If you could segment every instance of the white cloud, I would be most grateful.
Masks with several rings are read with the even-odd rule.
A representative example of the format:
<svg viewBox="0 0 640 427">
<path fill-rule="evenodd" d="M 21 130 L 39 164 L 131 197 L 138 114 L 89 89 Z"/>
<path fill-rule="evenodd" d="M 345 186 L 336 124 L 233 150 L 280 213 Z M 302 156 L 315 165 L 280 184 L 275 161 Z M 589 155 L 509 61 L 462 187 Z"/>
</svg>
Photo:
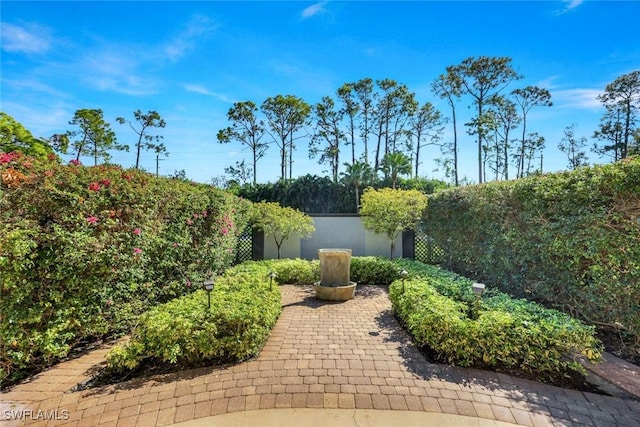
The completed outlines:
<svg viewBox="0 0 640 427">
<path fill-rule="evenodd" d="M 167 44 L 163 46 L 162 50 L 165 57 L 172 61 L 176 61 L 182 57 L 187 53 L 194 48 L 195 44 L 204 37 L 209 36 L 217 27 L 207 16 L 197 15 L 192 18 L 187 24 L 184 29 L 174 36 Z"/>
<path fill-rule="evenodd" d="M 559 107 L 566 107 L 584 109 L 602 108 L 602 104 L 596 98 L 603 92 L 599 89 L 577 88 L 575 89 L 571 89 L 555 91 L 552 92 L 552 99 L 555 105 Z"/>
<path fill-rule="evenodd" d="M 184 89 L 190 92 L 197 93 L 203 95 L 210 96 L 216 98 L 221 101 L 229 103 L 236 102 L 225 94 L 223 94 L 211 91 L 201 85 L 195 84 L 183 84 Z"/>
<path fill-rule="evenodd" d="M 556 12 L 557 15 L 561 15 L 577 8 L 584 3 L 584 0 L 562 0 L 563 5 L 564 3 L 564 8 Z"/>
<path fill-rule="evenodd" d="M 325 6 L 327 2 L 323 1 L 309 6 L 302 11 L 301 16 L 304 19 L 312 17 L 325 11 Z"/>
<path fill-rule="evenodd" d="M 325 7 L 327 3 L 326 1 L 321 1 L 323 2 L 316 3 L 310 6 L 309 6 L 302 11 L 301 16 L 304 20 L 305 19 L 309 18 L 326 11 Z"/>
<path fill-rule="evenodd" d="M 96 89 L 102 91 L 111 91 L 136 96 L 152 94 L 157 92 L 157 83 L 152 77 L 140 75 L 138 70 L 142 65 L 144 58 L 137 54 L 136 49 L 128 49 L 122 46 L 117 49 L 107 46 L 103 50 L 90 52 L 77 64 L 76 70 L 82 70 L 83 80 Z"/>
<path fill-rule="evenodd" d="M 50 49 L 51 41 L 50 30 L 44 27 L 34 24 L 27 24 L 23 26 L 14 25 L 9 23 L 2 22 L 1 27 L 2 49 L 11 52 L 34 53 L 43 53 Z"/>
</svg>

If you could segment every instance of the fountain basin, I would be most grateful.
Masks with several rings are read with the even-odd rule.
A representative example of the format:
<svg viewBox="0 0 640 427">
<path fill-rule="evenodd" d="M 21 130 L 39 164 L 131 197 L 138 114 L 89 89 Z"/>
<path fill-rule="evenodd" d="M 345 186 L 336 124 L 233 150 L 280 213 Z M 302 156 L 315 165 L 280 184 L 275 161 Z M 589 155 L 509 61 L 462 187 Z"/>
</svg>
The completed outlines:
<svg viewBox="0 0 640 427">
<path fill-rule="evenodd" d="M 325 286 L 320 284 L 320 282 L 316 282 L 314 285 L 315 290 L 317 299 L 332 301 L 344 301 L 349 300 L 354 298 L 357 284 L 356 282 L 352 282 L 348 285 L 342 286 Z"/>
<path fill-rule="evenodd" d="M 321 300 L 338 301 L 344 301 L 354 298 L 357 283 L 350 281 L 350 271 L 351 249 L 319 249 L 318 254 L 320 262 L 321 281 L 315 283 L 316 297 Z"/>
</svg>

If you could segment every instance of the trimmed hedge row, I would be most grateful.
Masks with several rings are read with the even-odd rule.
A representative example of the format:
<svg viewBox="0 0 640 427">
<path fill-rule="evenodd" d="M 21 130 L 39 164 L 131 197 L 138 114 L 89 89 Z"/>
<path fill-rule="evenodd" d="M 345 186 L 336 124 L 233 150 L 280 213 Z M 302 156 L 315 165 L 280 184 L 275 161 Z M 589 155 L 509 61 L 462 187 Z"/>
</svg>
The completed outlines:
<svg viewBox="0 0 640 427">
<path fill-rule="evenodd" d="M 128 342 L 114 347 L 107 356 L 108 366 L 114 369 L 133 369 L 144 363 L 162 362 L 188 366 L 193 363 L 210 360 L 218 362 L 238 362 L 257 354 L 262 348 L 281 311 L 279 287 L 275 284 L 270 287 L 269 264 L 250 262 L 227 270 L 224 275 L 216 279 L 214 290 L 211 294 L 211 305 L 209 309 L 206 292 L 202 290 L 155 307 L 142 315 Z"/>
<path fill-rule="evenodd" d="M 593 324 L 613 328 L 624 337 L 631 353 L 640 349 L 640 158 L 636 157 L 614 164 L 585 168 L 570 172 L 531 177 L 515 181 L 497 182 L 446 190 L 431 196 L 424 220 L 428 233 L 446 252 L 449 258 L 449 268 L 484 281 L 516 296 L 537 300 Z"/>
<path fill-rule="evenodd" d="M 437 267 L 400 259 L 397 263 L 410 273 L 404 284 L 399 279 L 390 285 L 390 296 L 394 311 L 419 346 L 426 346 L 438 361 L 466 367 L 470 366 L 519 374 L 524 373 L 542 380 L 558 380 L 568 371 L 584 374 L 584 369 L 581 364 L 570 357 L 580 354 L 595 362 L 600 358 L 600 343 L 594 336 L 594 328 L 556 310 L 548 309 L 526 299 L 514 299 L 498 290 L 488 290 L 477 303 L 472 290 L 472 282 L 454 273 L 442 270 Z"/>
<path fill-rule="evenodd" d="M 63 357 L 78 343 L 128 329 L 137 316 L 152 306 L 194 291 L 191 283 L 201 283 L 207 273 L 223 271 L 233 260 L 237 236 L 247 222 L 250 203 L 209 186 L 156 177 L 143 172 L 109 165 L 85 167 L 78 164 L 60 165 L 53 155 L 49 160 L 32 158 L 16 153 L 0 155 L 0 307 L 1 323 L 0 383 L 15 381 L 26 374 L 46 367 Z"/>
</svg>

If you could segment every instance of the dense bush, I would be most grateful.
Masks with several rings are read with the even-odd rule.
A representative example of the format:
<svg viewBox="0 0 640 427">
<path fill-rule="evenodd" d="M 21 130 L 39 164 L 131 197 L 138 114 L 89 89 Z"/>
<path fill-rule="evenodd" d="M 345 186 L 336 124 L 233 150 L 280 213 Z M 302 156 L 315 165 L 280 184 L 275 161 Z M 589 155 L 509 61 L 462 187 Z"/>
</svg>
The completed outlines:
<svg viewBox="0 0 640 427">
<path fill-rule="evenodd" d="M 0 380 L 12 380 L 22 375 L 24 369 L 37 370 L 64 356 L 80 341 L 127 329 L 135 317 L 155 304 L 192 292 L 192 283 L 201 283 L 206 273 L 222 271 L 232 261 L 238 232 L 246 225 L 249 203 L 205 185 L 154 177 L 146 173 L 108 165 L 87 168 L 77 164 L 59 165 L 53 156 L 48 162 L 13 153 L 0 153 L 0 282 L 2 295 L 0 300 L 2 352 L 0 356 Z"/>
<path fill-rule="evenodd" d="M 399 277 L 398 273 L 399 269 L 395 263 L 385 258 L 368 256 L 366 257 L 352 257 L 351 262 L 350 280 L 363 285 L 375 284 L 388 286 Z"/>
<path fill-rule="evenodd" d="M 522 299 L 513 299 L 500 291 L 485 292 L 477 307 L 471 287 L 472 282 L 453 273 L 441 270 L 437 267 L 404 260 L 397 263 L 408 271 L 409 275 L 404 284 L 399 280 L 390 285 L 390 296 L 395 313 L 406 327 L 417 345 L 425 347 L 438 361 L 463 366 L 471 366 L 519 374 L 523 373 L 540 379 L 557 380 L 569 372 L 585 373 L 582 365 L 570 357 L 576 355 L 583 355 L 594 361 L 600 358 L 599 343 L 594 337 L 594 329 L 558 311 L 544 308 L 532 302 Z"/>
<path fill-rule="evenodd" d="M 335 183 L 328 177 L 321 177 L 308 174 L 293 180 L 279 181 L 275 183 L 258 184 L 254 185 L 247 184 L 243 186 L 231 189 L 237 194 L 253 202 L 277 202 L 284 206 L 292 207 L 306 213 L 357 213 L 356 207 L 355 188 L 341 183 Z M 414 178 L 412 179 L 400 179 L 397 187 L 403 189 L 414 189 L 426 194 L 431 194 L 446 188 L 447 184 L 441 181 L 422 178 Z M 372 182 L 364 182 L 359 191 L 360 196 L 365 188 L 369 186 L 377 189 L 391 187 L 391 179 Z"/>
<path fill-rule="evenodd" d="M 279 286 L 270 286 L 268 274 L 270 270 L 266 263 L 251 262 L 227 270 L 224 275 L 216 279 L 214 290 L 211 294 L 211 308 L 208 307 L 206 291 L 202 290 L 155 307 L 141 316 L 128 342 L 114 347 L 107 357 L 109 367 L 116 369 L 133 369 L 141 364 L 161 362 L 183 365 L 188 365 L 206 360 L 230 362 L 241 361 L 257 354 L 263 346 L 281 311 Z"/>
<path fill-rule="evenodd" d="M 570 172 L 531 177 L 517 181 L 491 183 L 447 190 L 431 196 L 424 220 L 428 234 L 447 252 L 450 268 L 485 281 L 517 296 L 538 300 L 547 305 L 569 313 L 590 323 L 615 329 L 625 340 L 631 354 L 640 351 L 640 158 L 635 157 L 615 164 L 580 169 Z"/>
</svg>

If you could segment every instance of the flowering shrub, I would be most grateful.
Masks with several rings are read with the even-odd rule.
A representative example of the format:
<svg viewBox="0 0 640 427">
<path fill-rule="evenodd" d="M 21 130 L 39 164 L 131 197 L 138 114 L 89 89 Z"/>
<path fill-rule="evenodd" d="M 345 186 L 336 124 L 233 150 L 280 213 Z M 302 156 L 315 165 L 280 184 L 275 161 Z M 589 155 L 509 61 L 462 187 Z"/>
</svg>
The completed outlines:
<svg viewBox="0 0 640 427">
<path fill-rule="evenodd" d="M 18 153 L 3 153 L 0 168 L 0 282 L 2 294 L 0 300 L 1 342 L 10 344 L 2 347 L 0 357 L 0 381 L 10 381 L 21 376 L 24 369 L 40 369 L 62 357 L 79 341 L 127 330 L 138 315 L 152 306 L 194 291 L 188 283 L 200 283 L 209 274 L 224 270 L 233 260 L 237 234 L 246 225 L 249 203 L 206 185 L 195 185 L 178 180 L 154 177 L 146 173 L 110 165 L 84 167 L 75 161 L 65 167 L 52 161 L 30 158 Z"/>
</svg>

